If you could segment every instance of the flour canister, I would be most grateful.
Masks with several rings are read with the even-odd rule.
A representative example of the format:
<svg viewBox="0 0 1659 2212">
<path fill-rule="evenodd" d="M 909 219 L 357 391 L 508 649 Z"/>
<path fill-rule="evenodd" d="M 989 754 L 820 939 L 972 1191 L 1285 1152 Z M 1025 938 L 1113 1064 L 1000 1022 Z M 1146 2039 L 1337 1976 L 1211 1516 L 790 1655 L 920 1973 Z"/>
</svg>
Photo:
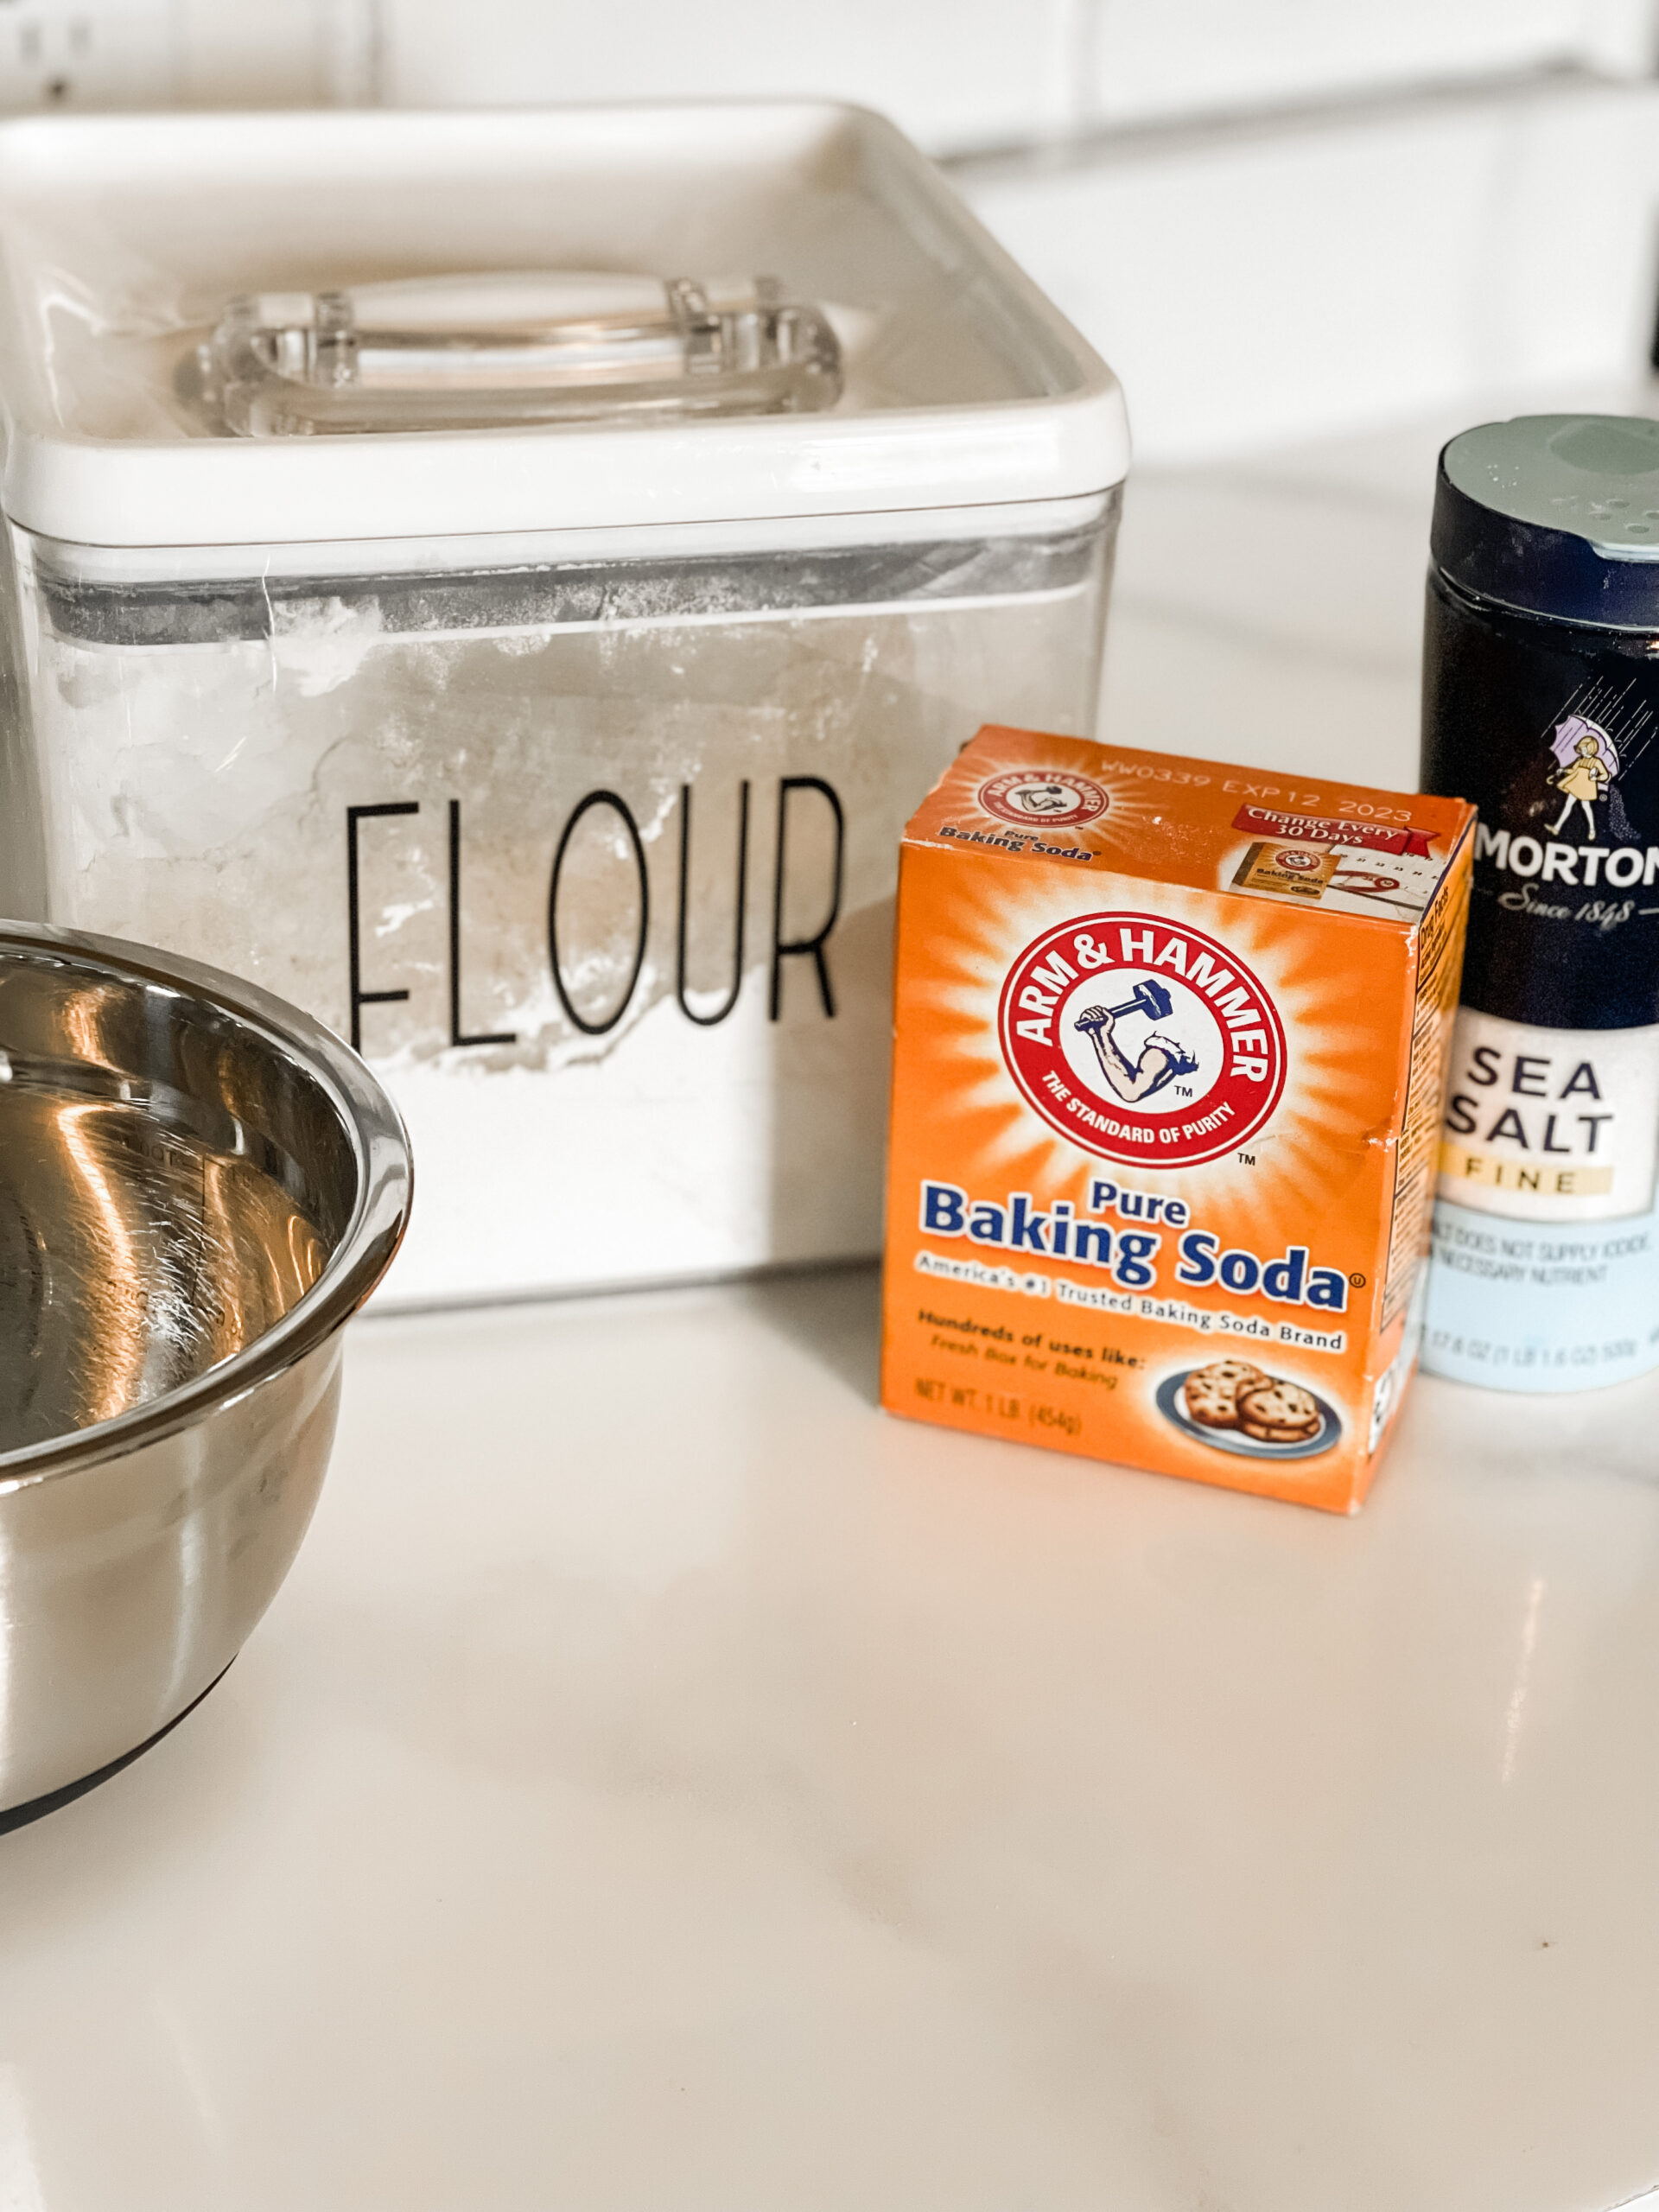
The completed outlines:
<svg viewBox="0 0 1659 2212">
<path fill-rule="evenodd" d="M 1455 437 L 1442 454 L 1434 517 L 1426 645 L 1424 786 L 1470 798 L 1480 809 L 1468 947 L 1441 1148 L 1423 1363 L 1438 1373 L 1515 1390 L 1567 1390 L 1616 1382 L 1659 1364 L 1659 422 L 1550 415 L 1484 426 Z"/>
<path fill-rule="evenodd" d="M 985 721 L 1090 730 L 1127 429 L 1112 376 L 896 131 L 874 116 L 829 106 L 760 105 L 526 112 L 55 118 L 0 129 L 0 403 L 3 403 L 4 905 L 15 912 L 155 944 L 241 973 L 328 1020 L 380 1071 L 409 1120 L 421 1195 L 391 1294 L 411 1302 L 699 1275 L 874 1250 L 878 1244 L 896 852 L 901 825 L 944 766 Z"/>
</svg>

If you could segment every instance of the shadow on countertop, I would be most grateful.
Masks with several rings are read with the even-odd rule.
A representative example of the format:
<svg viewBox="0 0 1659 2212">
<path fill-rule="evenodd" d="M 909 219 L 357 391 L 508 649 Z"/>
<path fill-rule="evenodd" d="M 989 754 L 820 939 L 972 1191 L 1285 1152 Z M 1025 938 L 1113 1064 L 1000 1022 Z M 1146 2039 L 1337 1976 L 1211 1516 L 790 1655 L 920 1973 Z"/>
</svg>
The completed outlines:
<svg viewBox="0 0 1659 2212">
<path fill-rule="evenodd" d="M 880 1336 L 880 1273 L 879 1262 L 862 1262 L 772 1274 L 749 1281 L 741 1291 L 745 1306 L 783 1338 L 813 1357 L 870 1406 L 878 1405 Z"/>
</svg>

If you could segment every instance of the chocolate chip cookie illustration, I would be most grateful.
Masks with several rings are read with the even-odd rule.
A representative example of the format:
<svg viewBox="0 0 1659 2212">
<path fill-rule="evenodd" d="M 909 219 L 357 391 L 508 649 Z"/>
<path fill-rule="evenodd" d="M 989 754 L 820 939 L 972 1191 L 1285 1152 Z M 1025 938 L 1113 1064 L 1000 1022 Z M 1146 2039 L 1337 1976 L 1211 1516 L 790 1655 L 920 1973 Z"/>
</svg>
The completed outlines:
<svg viewBox="0 0 1659 2212">
<path fill-rule="evenodd" d="M 1235 1428 L 1239 1426 L 1238 1397 L 1244 1389 L 1267 1383 L 1269 1378 L 1251 1363 L 1236 1358 L 1224 1358 L 1190 1372 L 1182 1389 L 1186 1409 L 1193 1422 L 1210 1428 Z"/>
<path fill-rule="evenodd" d="M 1341 1418 L 1336 1408 L 1308 1387 L 1268 1371 L 1242 1356 L 1242 1350 L 1182 1373 L 1166 1373 L 1154 1388 L 1154 1401 L 1158 1411 L 1178 1429 L 1214 1451 L 1266 1459 L 1294 1459 L 1321 1454 L 1338 1445 L 1344 1433 Z"/>
<path fill-rule="evenodd" d="M 1319 1404 L 1312 1394 L 1298 1385 L 1281 1380 L 1264 1378 L 1257 1386 L 1240 1389 L 1237 1403 L 1238 1426 L 1246 1435 L 1263 1443 L 1289 1444 L 1308 1440 L 1317 1433 L 1322 1420 Z"/>
</svg>

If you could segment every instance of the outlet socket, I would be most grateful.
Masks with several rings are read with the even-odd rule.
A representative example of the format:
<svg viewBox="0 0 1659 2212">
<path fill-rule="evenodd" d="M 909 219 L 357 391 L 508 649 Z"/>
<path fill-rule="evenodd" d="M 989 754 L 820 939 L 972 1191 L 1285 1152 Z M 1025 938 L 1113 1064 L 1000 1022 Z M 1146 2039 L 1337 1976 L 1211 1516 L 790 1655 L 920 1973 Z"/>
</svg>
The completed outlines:
<svg viewBox="0 0 1659 2212">
<path fill-rule="evenodd" d="M 171 97 L 178 72 L 174 0 L 0 0 L 0 110 L 13 111 L 164 105 Z"/>
<path fill-rule="evenodd" d="M 378 96 L 379 22 L 378 0 L 0 0 L 0 113 L 79 109 L 113 110 L 168 107 L 262 107 L 374 104 Z"/>
</svg>

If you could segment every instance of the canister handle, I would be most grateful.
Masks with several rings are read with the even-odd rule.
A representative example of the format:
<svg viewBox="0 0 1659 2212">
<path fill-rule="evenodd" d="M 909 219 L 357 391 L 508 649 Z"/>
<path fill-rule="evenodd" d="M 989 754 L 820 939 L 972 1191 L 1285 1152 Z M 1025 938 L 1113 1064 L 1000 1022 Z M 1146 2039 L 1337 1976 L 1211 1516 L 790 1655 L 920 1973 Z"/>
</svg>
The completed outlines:
<svg viewBox="0 0 1659 2212">
<path fill-rule="evenodd" d="M 184 364 L 191 395 L 226 432 L 251 437 L 509 427 L 525 423 L 817 411 L 832 406 L 842 392 L 842 349 L 823 308 L 786 298 L 775 278 L 702 281 L 606 272 L 484 272 L 315 292 L 240 295 Z"/>
</svg>

